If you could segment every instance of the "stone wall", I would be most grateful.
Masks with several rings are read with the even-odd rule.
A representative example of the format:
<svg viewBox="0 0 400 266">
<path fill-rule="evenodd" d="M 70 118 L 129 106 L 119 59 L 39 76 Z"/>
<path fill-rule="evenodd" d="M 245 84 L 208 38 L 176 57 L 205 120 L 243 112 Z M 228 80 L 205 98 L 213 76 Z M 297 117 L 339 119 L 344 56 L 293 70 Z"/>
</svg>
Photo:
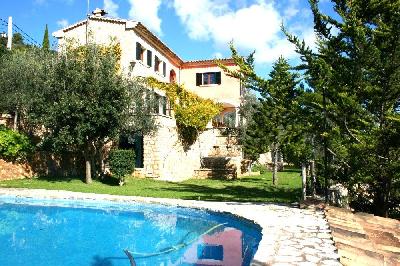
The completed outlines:
<svg viewBox="0 0 400 266">
<path fill-rule="evenodd" d="M 159 178 L 165 180 L 170 180 L 177 181 L 187 179 L 193 177 L 196 170 L 201 168 L 201 158 L 206 157 L 212 152 L 215 145 L 218 145 L 220 133 L 220 129 L 209 128 L 200 134 L 197 140 L 189 149 L 185 149 L 180 140 L 179 137 L 175 121 L 173 118 L 159 116 L 158 120 L 160 127 L 157 132 L 152 136 L 144 136 L 144 170 L 145 176 L 150 177 Z"/>
<path fill-rule="evenodd" d="M 0 181 L 3 180 L 19 179 L 24 178 L 29 178 L 33 176 L 33 172 L 31 168 L 28 164 L 24 163 L 15 163 L 7 162 L 1 159 L 0 160 Z"/>
</svg>

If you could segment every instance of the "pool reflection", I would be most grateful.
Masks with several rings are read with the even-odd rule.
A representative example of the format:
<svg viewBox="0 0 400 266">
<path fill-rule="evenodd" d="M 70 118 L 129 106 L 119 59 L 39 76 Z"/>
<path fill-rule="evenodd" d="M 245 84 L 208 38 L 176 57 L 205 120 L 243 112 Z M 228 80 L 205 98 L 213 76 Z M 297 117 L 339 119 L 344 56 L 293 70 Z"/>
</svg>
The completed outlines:
<svg viewBox="0 0 400 266">
<path fill-rule="evenodd" d="M 242 236 L 242 232 L 233 228 L 224 228 L 223 231 L 218 232 L 208 235 L 203 236 L 187 250 L 183 256 L 182 263 L 192 265 L 204 265 L 239 266 L 243 265 L 244 257 Z"/>
</svg>

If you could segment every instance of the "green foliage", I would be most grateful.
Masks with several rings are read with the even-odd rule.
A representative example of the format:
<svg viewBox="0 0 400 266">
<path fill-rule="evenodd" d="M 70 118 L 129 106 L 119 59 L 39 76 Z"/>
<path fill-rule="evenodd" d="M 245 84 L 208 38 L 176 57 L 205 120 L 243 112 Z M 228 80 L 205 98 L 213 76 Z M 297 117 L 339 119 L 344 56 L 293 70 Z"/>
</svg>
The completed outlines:
<svg viewBox="0 0 400 266">
<path fill-rule="evenodd" d="M 260 174 L 263 174 L 269 172 L 269 170 L 266 165 L 261 164 L 257 163 L 258 164 L 254 164 L 252 167 L 251 171 L 254 172 L 260 172 Z"/>
<path fill-rule="evenodd" d="M 222 111 L 222 106 L 208 99 L 204 99 L 193 93 L 188 91 L 181 85 L 174 83 L 162 83 L 153 78 L 148 78 L 147 83 L 150 87 L 164 91 L 165 91 L 167 96 L 170 101 L 171 107 L 173 109 L 179 132 L 183 142 L 189 146 L 195 142 L 199 133 L 205 130 L 208 122 Z"/>
<path fill-rule="evenodd" d="M 69 43 L 65 51 L 58 55 L 36 48 L 21 50 L 16 50 L 3 56 L 0 60 L 0 93 L 6 97 L 0 103 L 0 111 L 18 114 L 20 128 L 39 133 L 41 147 L 52 151 L 58 154 L 69 153 L 80 154 L 85 158 L 86 164 L 87 182 L 91 181 L 91 168 L 99 174 L 101 164 L 95 161 L 100 160 L 106 143 L 118 137 L 121 132 L 131 134 L 136 131 L 147 135 L 157 127 L 154 119 L 149 111 L 151 106 L 145 99 L 146 89 L 143 84 L 129 78 L 122 76 L 119 63 L 121 52 L 119 45 L 104 46 L 90 44 L 83 47 L 77 47 Z"/>
<path fill-rule="evenodd" d="M 0 158 L 9 161 L 22 161 L 26 159 L 28 155 L 32 152 L 33 148 L 29 138 L 25 135 L 6 128 L 6 127 L 0 125 Z"/>
<path fill-rule="evenodd" d="M 49 33 L 48 32 L 48 26 L 46 23 L 44 35 L 42 43 L 42 49 L 46 51 L 49 51 L 50 49 Z"/>
<path fill-rule="evenodd" d="M 339 19 L 321 13 L 317 0 L 310 1 L 315 23 L 315 29 L 319 38 L 318 50 L 314 52 L 295 36 L 285 32 L 291 42 L 295 44 L 304 63 L 297 68 L 304 71 L 309 85 L 313 89 L 308 98 L 307 106 L 316 119 L 313 126 L 325 148 L 325 160 L 329 165 L 325 175 L 347 185 L 353 199 L 352 204 L 356 209 L 386 216 L 400 204 L 400 178 L 399 174 L 400 148 L 400 48 L 400 30 L 398 26 L 400 21 L 400 2 L 371 0 L 363 1 L 333 1 L 333 6 Z"/>
<path fill-rule="evenodd" d="M 102 153 L 102 149 L 106 143 L 118 137 L 122 129 L 126 129 L 127 118 L 129 106 L 129 93 L 131 83 L 119 74 L 119 63 L 118 48 L 90 44 L 83 47 L 68 47 L 64 53 L 47 61 L 48 66 L 42 88 L 34 93 L 34 102 L 29 111 L 29 118 L 32 123 L 43 126 L 46 130 L 44 131 L 42 144 L 57 153 L 70 152 L 80 152 L 86 160 L 86 182 L 91 183 L 91 168 L 97 166 L 90 163 L 97 155 Z"/>
<path fill-rule="evenodd" d="M 297 74 L 291 72 L 290 67 L 286 60 L 281 57 L 276 61 L 270 74 L 270 79 L 264 79 L 255 74 L 252 55 L 245 59 L 237 55 L 235 48 L 231 45 L 232 55 L 239 67 L 238 71 L 231 71 L 224 69 L 231 75 L 240 78 L 245 81 L 245 86 L 259 92 L 261 96 L 259 103 L 252 106 L 252 119 L 248 119 L 246 129 L 244 140 L 244 150 L 246 157 L 255 160 L 258 158 L 259 154 L 267 152 L 271 149 L 273 158 L 275 158 L 274 162 L 275 166 L 278 152 L 292 133 L 288 128 L 293 120 L 295 107 L 298 105 L 297 100 L 300 91 L 297 86 Z"/>
<path fill-rule="evenodd" d="M 37 91 L 35 104 L 30 111 L 30 118 L 37 121 L 48 129 L 45 133 L 45 137 L 56 151 L 61 151 L 65 149 L 74 150 L 89 150 L 95 142 L 116 136 L 119 128 L 123 110 L 126 103 L 124 80 L 115 72 L 117 61 L 112 53 L 102 54 L 100 46 L 90 45 L 83 48 L 68 50 L 50 63 L 48 76 L 50 77 L 41 91 Z"/>
<path fill-rule="evenodd" d="M 0 59 L 0 94 L 3 96 L 0 102 L 0 112 L 18 114 L 18 118 L 17 123 L 26 119 L 27 112 L 35 100 L 34 92 L 42 90 L 48 74 L 48 69 L 47 65 L 48 59 L 48 55 L 46 55 L 39 49 L 32 48 L 30 49 L 17 49 L 3 55 Z"/>
<path fill-rule="evenodd" d="M 110 168 L 112 175 L 119 179 L 122 185 L 125 181 L 125 177 L 128 175 L 132 174 L 133 171 L 135 166 L 135 154 L 133 150 L 115 149 L 110 152 L 109 157 L 108 159 Z"/>
<path fill-rule="evenodd" d="M 123 133 L 130 135 L 134 134 L 145 135 L 152 134 L 158 127 L 155 117 L 152 113 L 154 105 L 159 103 L 158 102 L 149 90 L 144 81 L 140 79 L 130 79 L 125 81 L 127 89 L 127 106 L 124 112 L 124 120 L 122 128 Z"/>
<path fill-rule="evenodd" d="M 239 111 L 240 118 L 239 121 L 239 125 L 237 129 L 237 133 L 238 143 L 244 146 L 245 158 L 249 159 L 254 161 L 258 159 L 259 155 L 258 150 L 254 149 L 256 140 L 249 137 L 250 130 L 247 128 L 253 123 L 252 119 L 255 117 L 254 114 L 256 112 L 257 108 L 260 103 L 258 99 L 252 91 L 245 91 L 244 93 L 242 102 Z"/>
<path fill-rule="evenodd" d="M 0 36 L 0 59 L 1 61 L 1 57 L 8 52 L 7 47 L 7 38 L 5 37 Z"/>
</svg>

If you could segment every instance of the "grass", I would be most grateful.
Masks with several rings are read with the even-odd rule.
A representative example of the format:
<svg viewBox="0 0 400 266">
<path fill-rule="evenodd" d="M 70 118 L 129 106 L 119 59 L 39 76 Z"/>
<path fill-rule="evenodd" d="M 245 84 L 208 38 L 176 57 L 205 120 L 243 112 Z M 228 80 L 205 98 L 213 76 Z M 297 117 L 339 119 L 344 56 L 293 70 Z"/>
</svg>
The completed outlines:
<svg viewBox="0 0 400 266">
<path fill-rule="evenodd" d="M 5 188 L 21 188 L 58 190 L 62 190 L 91 193 L 121 195 L 152 197 L 186 199 L 195 200 L 218 201 L 257 202 L 272 202 L 289 203 L 298 201 L 301 191 L 301 180 L 298 170 L 289 169 L 278 173 L 279 183 L 275 186 L 272 185 L 272 175 L 270 172 L 257 176 L 243 177 L 237 180 L 230 181 L 226 180 L 203 180 L 191 179 L 183 182 L 177 183 L 161 181 L 150 179 L 129 178 L 124 186 L 120 187 L 113 182 L 95 181 L 90 185 L 85 184 L 82 179 L 74 178 L 57 178 L 41 177 L 32 179 L 28 179 L 5 181 L 0 181 L 0 187 Z"/>
</svg>

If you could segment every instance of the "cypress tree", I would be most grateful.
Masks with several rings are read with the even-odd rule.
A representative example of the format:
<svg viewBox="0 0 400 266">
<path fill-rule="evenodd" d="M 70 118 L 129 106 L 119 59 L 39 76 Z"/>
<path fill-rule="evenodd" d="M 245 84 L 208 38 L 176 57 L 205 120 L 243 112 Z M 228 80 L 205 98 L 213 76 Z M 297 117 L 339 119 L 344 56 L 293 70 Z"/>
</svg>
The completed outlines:
<svg viewBox="0 0 400 266">
<path fill-rule="evenodd" d="M 47 51 L 51 50 L 50 49 L 49 35 L 48 32 L 48 26 L 46 23 L 44 35 L 42 43 L 42 49 L 46 50 Z"/>
</svg>

